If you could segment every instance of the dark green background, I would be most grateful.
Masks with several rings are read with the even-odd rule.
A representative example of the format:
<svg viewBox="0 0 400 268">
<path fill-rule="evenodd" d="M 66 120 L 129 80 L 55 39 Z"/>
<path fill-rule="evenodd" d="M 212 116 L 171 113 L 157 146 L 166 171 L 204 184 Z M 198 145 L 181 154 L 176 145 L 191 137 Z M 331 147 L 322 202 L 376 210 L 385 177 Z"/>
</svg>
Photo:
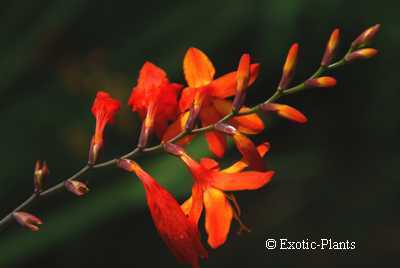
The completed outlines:
<svg viewBox="0 0 400 268">
<path fill-rule="evenodd" d="M 0 148 L 0 211 L 3 216 L 28 196 L 32 189 L 32 175 L 35 159 L 47 159 L 51 172 L 48 182 L 51 186 L 76 171 L 86 162 L 88 144 L 94 125 L 90 107 L 96 91 L 105 88 L 125 103 L 136 80 L 139 69 L 145 60 L 150 60 L 166 69 L 172 80 L 183 82 L 182 59 L 187 47 L 195 46 L 205 51 L 214 62 L 219 76 L 235 68 L 242 52 L 250 52 L 254 59 L 262 64 L 261 74 L 249 95 L 248 104 L 256 104 L 271 95 L 279 79 L 281 67 L 290 43 L 300 42 L 300 54 L 296 81 L 302 81 L 317 68 L 329 34 L 336 26 L 342 29 L 341 53 L 345 52 L 349 43 L 364 29 L 376 23 L 382 23 L 382 30 L 374 44 L 380 51 L 379 56 L 369 61 L 355 63 L 334 72 L 339 84 L 333 89 L 310 91 L 281 100 L 302 110 L 309 118 L 308 125 L 297 125 L 273 116 L 266 118 L 267 130 L 257 141 L 270 140 L 273 149 L 267 158 L 269 167 L 278 171 L 272 182 L 260 191 L 242 192 L 237 195 L 243 210 L 243 220 L 252 227 L 252 233 L 237 237 L 235 223 L 227 243 L 217 251 L 211 251 L 209 260 L 203 263 L 203 267 L 359 267 L 366 264 L 383 264 L 399 254 L 400 233 L 398 164 L 399 160 L 398 55 L 400 40 L 398 17 L 399 4 L 394 1 L 280 1 L 214 1 L 153 1 L 52 0 L 48 1 L 2 1 L 0 11 L 0 113 L 1 117 Z M 81 179 L 93 179 L 90 184 L 91 193 L 81 199 L 67 193 L 52 196 L 36 205 L 30 210 L 45 221 L 40 232 L 32 233 L 13 224 L 0 234 L 0 267 L 174 267 L 178 266 L 156 233 L 145 205 L 144 193 L 136 178 L 115 168 L 108 168 L 89 173 Z M 189 193 L 191 179 L 181 163 L 170 156 L 156 154 L 139 160 L 150 173 L 182 200 Z M 113 127 L 107 129 L 103 159 L 108 159 L 130 150 L 135 143 L 139 125 L 136 117 L 125 104 Z M 327 238 L 356 241 L 358 247 L 352 251 L 266 251 L 265 239 L 285 237 L 294 240 Z M 203 139 L 198 139 L 188 148 L 197 157 L 208 154 Z M 225 160 L 225 164 L 239 158 L 233 149 Z"/>
</svg>

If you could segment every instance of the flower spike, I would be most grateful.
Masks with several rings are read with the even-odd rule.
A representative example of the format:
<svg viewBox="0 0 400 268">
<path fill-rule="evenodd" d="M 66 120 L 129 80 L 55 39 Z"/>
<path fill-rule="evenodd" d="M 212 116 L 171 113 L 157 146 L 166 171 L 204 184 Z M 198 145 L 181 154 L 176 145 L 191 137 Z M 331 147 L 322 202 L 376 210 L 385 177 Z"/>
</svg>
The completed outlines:
<svg viewBox="0 0 400 268">
<path fill-rule="evenodd" d="M 95 133 L 92 139 L 90 148 L 89 153 L 89 158 L 88 162 L 91 166 L 96 163 L 99 153 L 103 145 L 103 133 L 105 128 L 108 123 L 112 123 L 115 115 L 120 108 L 120 102 L 114 99 L 107 93 L 103 91 L 99 91 L 97 94 L 94 102 L 91 109 L 92 113 L 96 119 L 96 126 Z"/>
<path fill-rule="evenodd" d="M 367 29 L 356 38 L 352 43 L 352 49 L 355 49 L 360 48 L 365 46 L 372 41 L 375 36 L 378 32 L 380 28 L 380 24 L 377 24 Z"/>
<path fill-rule="evenodd" d="M 281 78 L 278 88 L 280 90 L 286 89 L 287 87 L 290 83 L 294 75 L 296 64 L 297 62 L 298 46 L 297 42 L 291 46 L 291 47 L 288 53 L 283 69 L 282 77 Z"/>
<path fill-rule="evenodd" d="M 37 161 L 36 161 L 34 173 L 34 189 L 35 193 L 39 193 L 43 190 L 44 182 L 49 173 L 48 165 L 47 164 L 45 160 L 42 164 L 39 160 Z"/>
<path fill-rule="evenodd" d="M 360 49 L 353 52 L 345 56 L 345 60 L 348 62 L 353 62 L 354 60 L 363 59 L 368 59 L 374 57 L 378 52 L 378 50 L 371 48 L 363 48 L 365 49 Z"/>
<path fill-rule="evenodd" d="M 181 262 L 191 264 L 193 268 L 199 268 L 199 257 L 203 258 L 207 258 L 207 252 L 201 243 L 198 231 L 197 226 L 190 224 L 188 219 L 183 212 L 179 204 L 173 196 L 165 189 L 160 185 L 135 162 L 127 159 L 122 159 L 117 163 L 120 167 L 129 172 L 134 172 L 142 183 L 146 193 L 147 202 L 154 224 L 159 234 L 175 257 Z"/>
<path fill-rule="evenodd" d="M 321 63 L 321 66 L 327 66 L 331 63 L 336 51 L 338 47 L 340 34 L 340 31 L 337 27 L 332 33 L 327 44 Z"/>
<path fill-rule="evenodd" d="M 19 212 L 15 212 L 14 211 L 13 216 L 18 223 L 22 226 L 27 228 L 34 232 L 39 231 L 39 229 L 38 225 L 41 225 L 43 222 L 37 217 L 29 213 L 20 211 Z"/>
</svg>

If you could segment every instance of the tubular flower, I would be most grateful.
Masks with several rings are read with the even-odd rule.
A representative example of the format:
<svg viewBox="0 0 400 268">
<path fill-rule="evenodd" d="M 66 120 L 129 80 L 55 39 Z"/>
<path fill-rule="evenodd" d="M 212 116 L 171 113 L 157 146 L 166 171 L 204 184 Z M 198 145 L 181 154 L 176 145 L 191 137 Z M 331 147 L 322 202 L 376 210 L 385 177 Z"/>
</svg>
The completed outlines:
<svg viewBox="0 0 400 268">
<path fill-rule="evenodd" d="M 145 62 L 140 71 L 137 85 L 132 90 L 132 92 L 128 102 L 134 112 L 138 112 L 143 121 L 142 130 L 139 140 L 139 145 L 142 147 L 146 145 L 149 136 L 154 127 L 157 136 L 161 138 L 165 131 L 168 125 L 168 122 L 176 119 L 178 111 L 178 106 L 177 95 L 182 87 L 180 84 L 170 83 L 164 70 L 149 62 Z"/>
<path fill-rule="evenodd" d="M 108 123 L 112 123 L 115 115 L 120 108 L 120 102 L 117 100 L 112 98 L 108 93 L 103 91 L 99 91 L 96 96 L 95 100 L 92 106 L 91 110 L 96 120 L 96 127 L 94 136 L 93 136 L 89 153 L 89 163 L 93 164 L 97 161 L 98 154 L 103 144 L 103 134 L 105 127 Z"/>
<path fill-rule="evenodd" d="M 186 127 L 192 128 L 198 114 L 202 126 L 213 124 L 232 111 L 233 106 L 232 101 L 224 99 L 236 95 L 238 86 L 242 90 L 254 82 L 258 75 L 259 69 L 259 64 L 251 64 L 249 68 L 249 77 L 247 78 L 244 71 L 240 72 L 235 71 L 224 75 L 214 80 L 215 70 L 212 63 L 205 53 L 196 48 L 189 48 L 184 58 L 183 66 L 185 77 L 188 87 L 183 90 L 179 103 L 179 108 L 182 115 L 179 119 L 168 128 L 163 138 L 164 141 L 168 141 L 182 131 Z M 260 132 L 264 129 L 264 125 L 261 119 L 255 114 L 235 117 L 228 122 L 247 134 L 256 134 Z M 225 136 L 221 133 L 214 131 L 209 131 L 205 135 L 210 150 L 218 157 L 223 157 L 227 145 Z M 245 111 L 249 109 L 244 107 L 239 111 Z M 241 70 L 247 65 L 243 63 Z M 238 81 L 244 85 L 238 85 Z M 185 142 L 190 141 L 187 138 Z M 245 56 L 246 62 L 248 57 Z"/>
<path fill-rule="evenodd" d="M 273 171 L 262 172 L 254 171 L 249 171 L 239 172 L 240 168 L 237 168 L 238 172 L 229 173 L 223 171 L 219 171 L 219 164 L 211 158 L 203 158 L 199 163 L 186 154 L 182 149 L 179 150 L 167 148 L 171 146 L 166 146 L 167 151 L 181 158 L 188 168 L 194 179 L 194 183 L 192 189 L 192 196 L 181 205 L 182 209 L 192 224 L 197 226 L 200 217 L 204 206 L 206 211 L 205 214 L 205 228 L 208 235 L 208 243 L 212 248 L 216 248 L 222 245 L 226 240 L 229 232 L 232 219 L 234 217 L 240 222 L 238 215 L 235 211 L 224 191 L 254 190 L 263 186 L 270 181 L 274 173 Z M 173 148 L 178 146 L 172 145 Z M 246 164 L 246 161 L 241 162 Z"/>
<path fill-rule="evenodd" d="M 207 258 L 207 252 L 201 244 L 200 237 L 197 227 L 189 223 L 188 219 L 183 212 L 179 204 L 171 194 L 159 184 L 135 162 L 125 159 L 118 161 L 118 165 L 122 168 L 130 172 L 134 172 L 142 183 L 145 189 L 148 206 L 155 226 L 159 234 L 175 257 L 181 262 L 190 264 L 195 268 L 199 267 L 198 257 Z"/>
</svg>

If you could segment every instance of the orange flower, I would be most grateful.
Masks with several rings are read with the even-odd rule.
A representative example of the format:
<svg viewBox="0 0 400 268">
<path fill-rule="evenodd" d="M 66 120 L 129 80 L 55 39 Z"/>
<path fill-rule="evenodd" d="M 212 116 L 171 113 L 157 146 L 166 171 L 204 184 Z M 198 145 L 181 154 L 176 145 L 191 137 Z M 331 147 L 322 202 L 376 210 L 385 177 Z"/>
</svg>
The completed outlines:
<svg viewBox="0 0 400 268">
<path fill-rule="evenodd" d="M 112 123 L 114 117 L 120 108 L 120 102 L 112 98 L 108 93 L 100 90 L 97 94 L 94 102 L 91 109 L 92 113 L 96 119 L 96 125 L 95 134 L 92 139 L 91 146 L 89 153 L 89 163 L 93 164 L 97 161 L 98 154 L 103 144 L 103 134 L 105 127 L 108 123 Z"/>
<path fill-rule="evenodd" d="M 205 258 L 207 257 L 207 252 L 201 243 L 197 227 L 189 223 L 179 204 L 171 194 L 159 184 L 135 162 L 125 159 L 118 161 L 118 165 L 122 168 L 130 172 L 134 172 L 142 183 L 145 189 L 148 206 L 155 226 L 159 234 L 175 257 L 181 262 L 190 264 L 195 268 L 199 267 L 198 257 Z"/>
<path fill-rule="evenodd" d="M 182 87 L 180 84 L 170 83 L 164 70 L 149 62 L 145 62 L 140 71 L 140 72 L 137 84 L 132 90 L 132 92 L 128 102 L 134 112 L 138 112 L 143 121 L 142 130 L 139 143 L 142 147 L 146 145 L 149 136 L 154 126 L 155 131 L 158 137 L 162 137 L 167 127 L 169 121 L 176 120 L 178 109 L 177 95 Z"/>
<path fill-rule="evenodd" d="M 246 168 L 246 160 L 241 160 L 240 164 L 235 164 L 236 168 L 231 169 L 232 173 L 219 171 L 219 164 L 211 158 L 202 158 L 199 164 L 184 152 L 183 148 L 172 144 L 166 144 L 165 148 L 169 152 L 181 158 L 188 168 L 194 179 L 194 183 L 192 189 L 192 196 L 180 206 L 188 217 L 189 221 L 194 225 L 197 226 L 200 217 L 204 206 L 206 211 L 205 222 L 205 228 L 208 235 L 208 243 L 212 248 L 216 248 L 220 246 L 226 241 L 233 216 L 239 216 L 235 212 L 224 191 L 253 190 L 261 187 L 268 183 L 274 174 L 273 171 L 262 172 L 254 171 L 250 171 L 238 172 Z M 260 151 L 266 152 L 264 148 Z"/>
<path fill-rule="evenodd" d="M 203 52 L 196 48 L 189 48 L 185 56 L 183 65 L 184 72 L 188 87 L 183 90 L 181 98 L 179 102 L 179 108 L 182 114 L 167 130 L 162 140 L 167 141 L 174 137 L 183 130 L 185 126 L 193 124 L 195 119 L 199 116 L 202 126 L 213 124 L 232 111 L 232 102 L 224 99 L 235 95 L 237 91 L 237 85 L 238 75 L 237 71 L 226 74 L 214 80 L 215 70 L 211 61 Z M 247 134 L 256 134 L 260 132 L 264 129 L 264 125 L 261 119 L 254 114 L 232 118 L 229 123 L 235 126 L 241 131 Z M 214 131 L 209 131 L 205 135 L 207 141 L 210 149 L 217 157 L 223 157 L 227 145 L 225 136 L 221 133 Z M 251 64 L 249 73 L 248 85 L 252 84 L 258 76 L 259 68 L 259 64 Z M 190 138 L 180 142 L 182 144 L 189 142 Z M 245 106 L 241 111 L 248 110 Z M 239 73 L 239 80 L 243 78 Z M 190 115 L 187 111 L 191 108 Z"/>
</svg>

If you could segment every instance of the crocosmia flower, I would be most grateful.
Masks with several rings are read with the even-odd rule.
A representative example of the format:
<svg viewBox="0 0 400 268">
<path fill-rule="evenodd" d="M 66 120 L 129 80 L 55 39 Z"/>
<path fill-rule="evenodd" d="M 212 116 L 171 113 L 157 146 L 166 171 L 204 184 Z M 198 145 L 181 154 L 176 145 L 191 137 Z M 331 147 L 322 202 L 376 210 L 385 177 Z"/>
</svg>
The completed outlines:
<svg viewBox="0 0 400 268">
<path fill-rule="evenodd" d="M 164 135 L 163 140 L 167 141 L 175 136 L 189 125 L 194 123 L 189 121 L 196 119 L 198 114 L 202 126 L 213 124 L 232 111 L 232 101 L 225 99 L 235 95 L 237 91 L 237 86 L 238 76 L 236 71 L 224 75 L 214 80 L 215 69 L 212 63 L 205 53 L 196 48 L 189 48 L 184 58 L 183 66 L 185 77 L 188 87 L 183 90 L 181 98 L 179 102 L 179 108 L 182 114 L 179 119 L 170 126 Z M 255 114 L 235 117 L 228 122 L 244 133 L 249 134 L 256 134 L 260 132 L 264 129 L 264 125 L 261 119 Z M 208 131 L 205 135 L 209 148 L 216 156 L 223 157 L 227 144 L 225 135 L 216 131 Z M 251 85 L 255 80 L 258 75 L 259 69 L 259 64 L 251 64 L 249 72 L 248 84 Z M 245 111 L 249 108 L 244 107 L 239 111 Z"/>
<path fill-rule="evenodd" d="M 136 163 L 132 161 L 124 159 L 119 161 L 118 165 L 122 168 L 130 172 L 134 172 L 142 183 L 146 193 L 147 202 L 153 221 L 158 232 L 161 237 L 175 257 L 181 262 L 190 264 L 195 268 L 199 268 L 199 257 L 203 258 L 207 258 L 207 252 L 202 245 L 200 240 L 200 236 L 198 232 L 197 226 L 190 224 L 188 219 L 183 212 L 179 204 L 173 196 L 165 189 L 160 185 Z"/>
<path fill-rule="evenodd" d="M 193 225 L 197 225 L 204 206 L 206 211 L 205 215 L 205 228 L 208 235 L 208 243 L 212 248 L 216 248 L 222 245 L 226 240 L 229 232 L 232 219 L 234 216 L 238 216 L 231 204 L 224 191 L 255 190 L 267 184 L 275 173 L 272 171 L 261 172 L 257 171 L 240 171 L 246 167 L 246 161 L 243 160 L 228 172 L 220 171 L 218 163 L 212 159 L 208 158 L 203 158 L 199 163 L 190 157 L 182 148 L 176 150 L 177 145 L 169 145 L 165 147 L 167 151 L 181 158 L 188 168 L 194 179 L 194 183 L 192 189 L 192 196 L 182 204 L 182 208 L 189 220 Z M 259 150 L 263 153 L 267 151 L 264 147 Z"/>
<path fill-rule="evenodd" d="M 108 93 L 100 90 L 97 94 L 91 109 L 92 113 L 96 120 L 96 126 L 95 133 L 92 139 L 91 146 L 89 154 L 89 163 L 93 164 L 97 161 L 98 154 L 103 144 L 103 135 L 105 127 L 108 123 L 112 123 L 115 115 L 120 108 L 120 102 L 117 100 L 112 98 Z"/>
<path fill-rule="evenodd" d="M 161 138 L 165 131 L 168 125 L 168 122 L 176 119 L 178 110 L 178 106 L 177 95 L 182 87 L 180 84 L 170 83 L 166 74 L 163 70 L 150 62 L 146 62 L 141 68 L 137 84 L 132 90 L 132 92 L 128 102 L 134 112 L 138 112 L 143 121 L 142 130 L 139 143 L 140 146 L 145 146 L 149 136 L 154 126 L 155 133 Z"/>
</svg>

